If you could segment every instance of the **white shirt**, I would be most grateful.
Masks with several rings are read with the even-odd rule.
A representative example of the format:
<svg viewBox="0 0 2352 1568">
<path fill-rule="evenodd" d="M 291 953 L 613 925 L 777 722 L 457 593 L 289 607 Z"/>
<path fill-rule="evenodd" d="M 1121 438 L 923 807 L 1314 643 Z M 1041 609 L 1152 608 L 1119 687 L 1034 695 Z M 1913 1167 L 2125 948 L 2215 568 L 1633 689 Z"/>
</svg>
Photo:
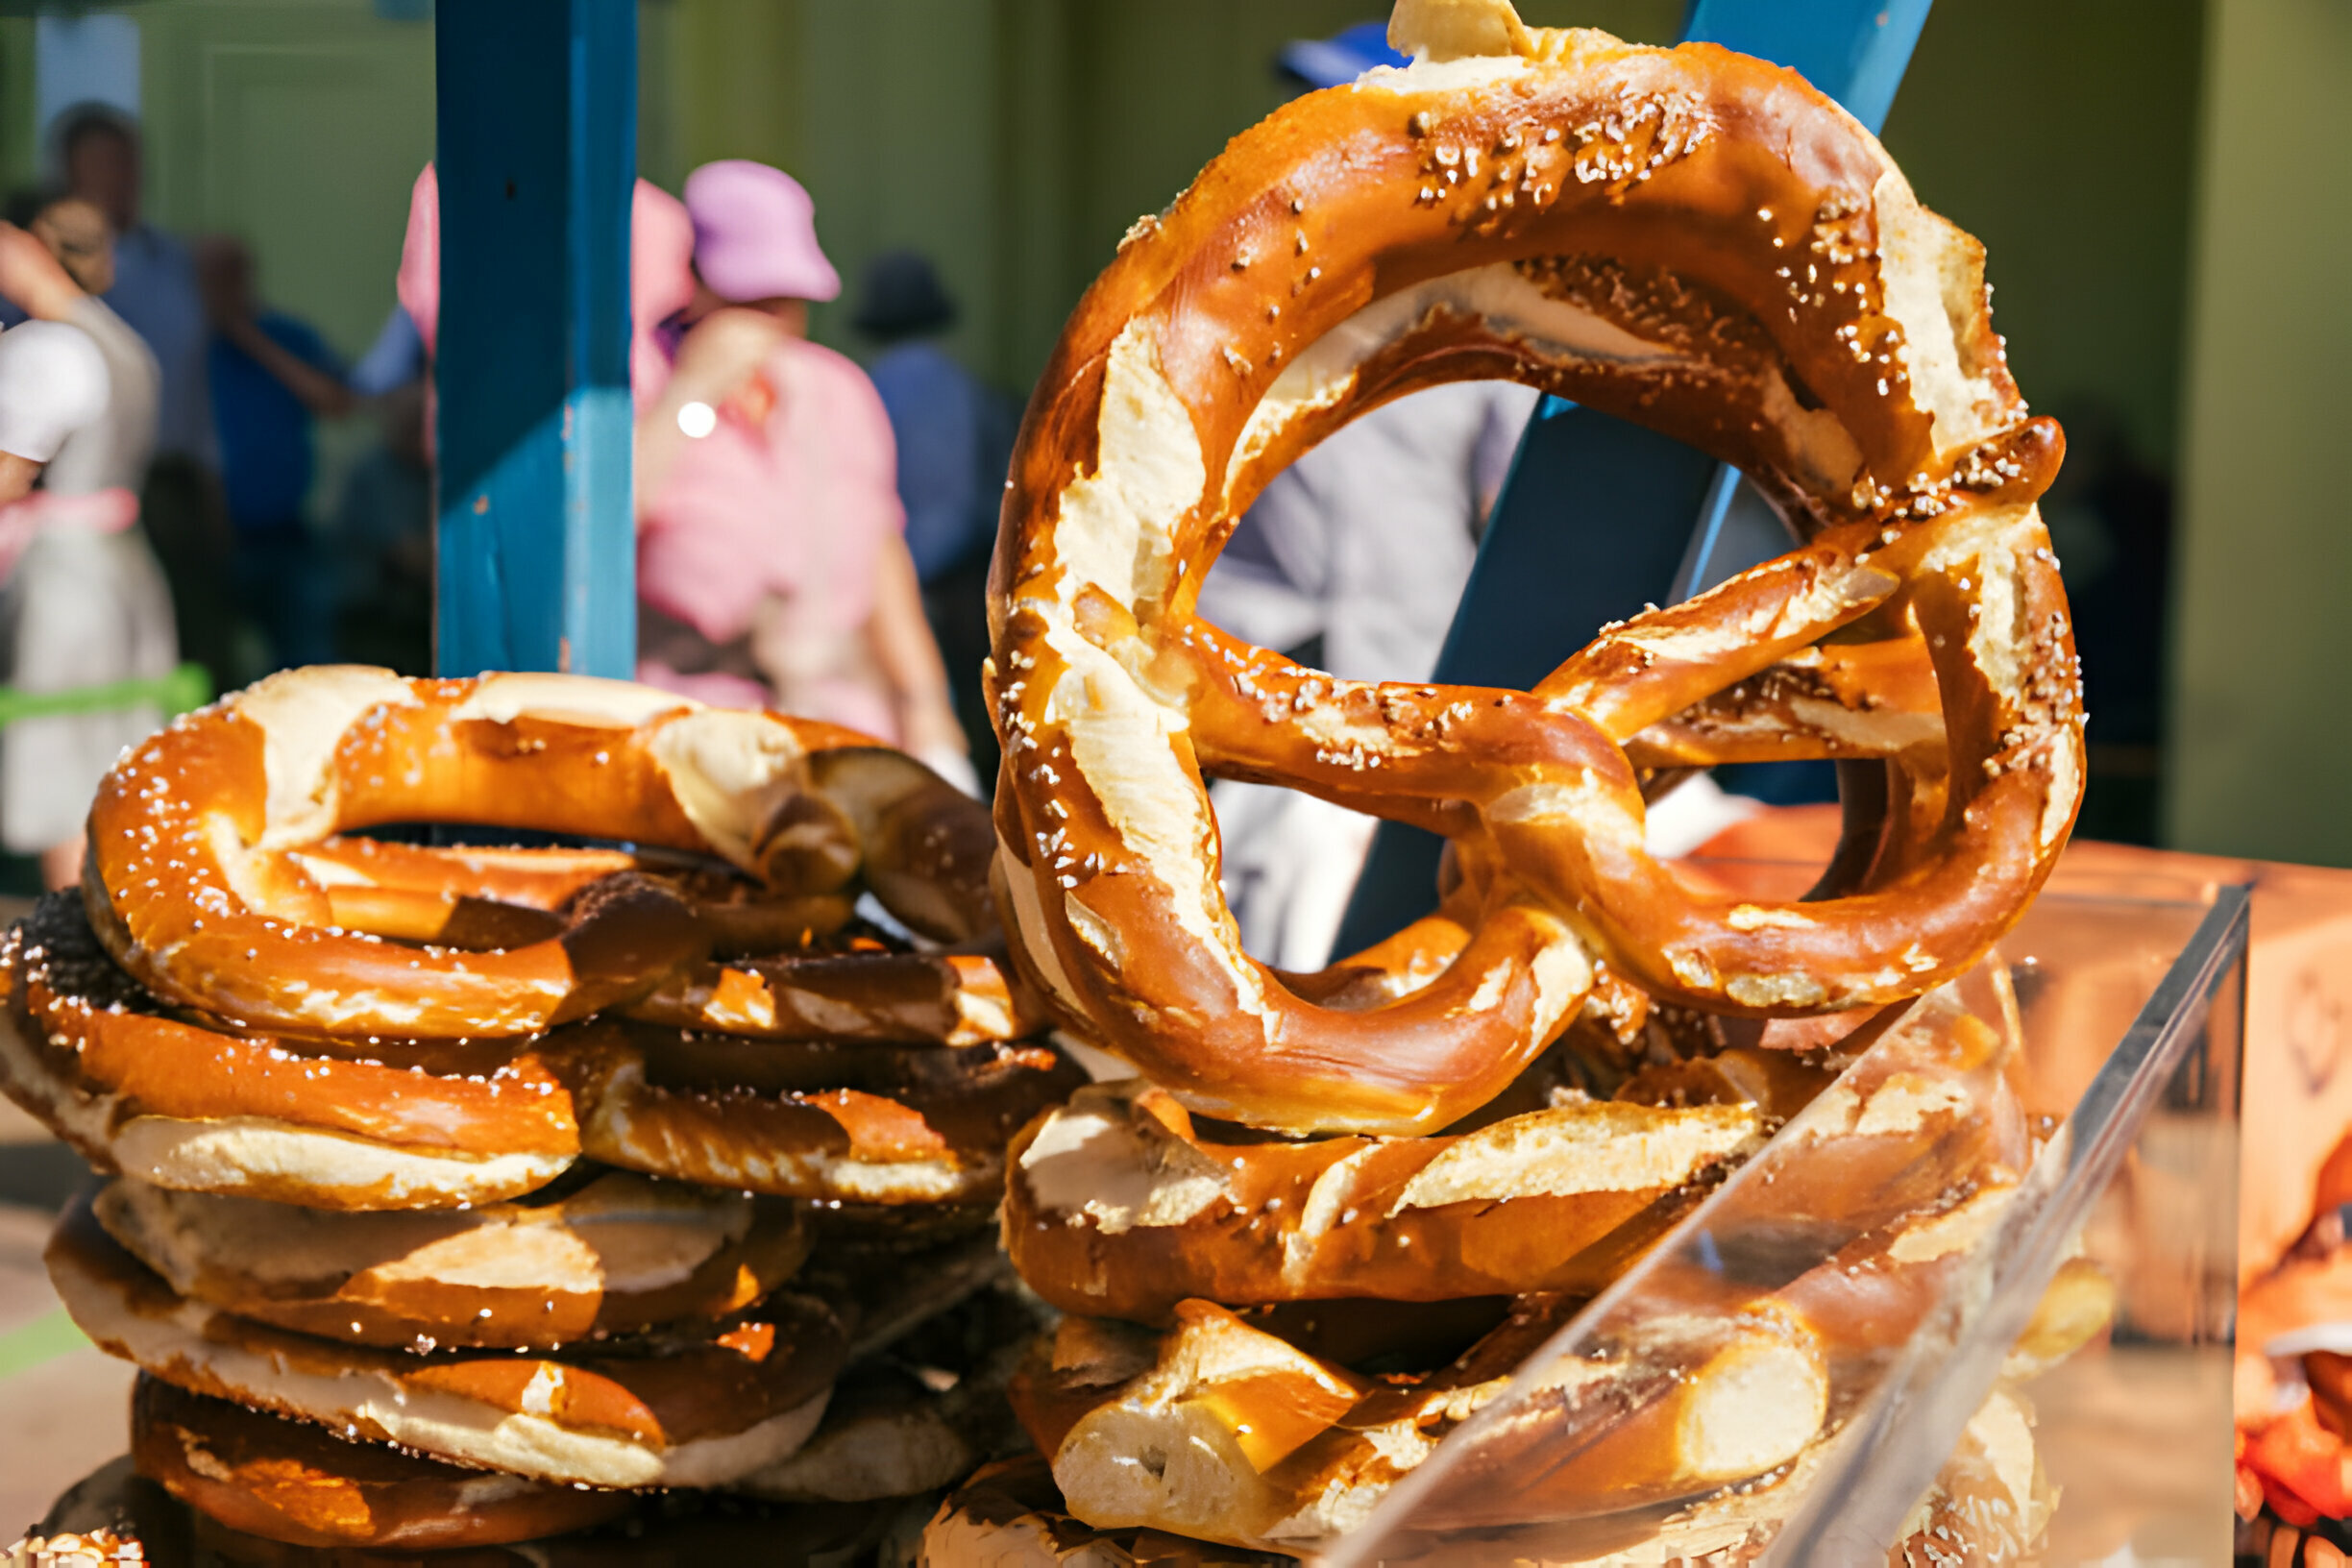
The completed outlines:
<svg viewBox="0 0 2352 1568">
<path fill-rule="evenodd" d="M 0 333 L 0 451 L 46 466 L 69 438 L 106 414 L 110 383 L 106 358 L 88 334 L 75 325 L 33 320 Z"/>
<path fill-rule="evenodd" d="M 86 495 L 113 487 L 138 492 L 156 448 L 160 379 L 156 357 L 140 337 L 99 299 L 84 297 L 73 306 L 68 324 L 84 332 L 103 360 L 107 390 L 102 410 L 68 437 L 47 467 L 42 483 L 49 492 L 61 496 Z"/>
<path fill-rule="evenodd" d="M 1478 381 L 1438 385 L 1380 407 L 1341 428 L 1272 479 L 1242 519 L 1202 589 L 1198 607 L 1204 618 L 1247 640 L 1282 651 L 1320 636 L 1322 670 L 1348 679 L 1419 681 L 1431 676 L 1476 554 L 1484 513 L 1500 489 L 1538 394 L 1514 382 Z"/>
</svg>

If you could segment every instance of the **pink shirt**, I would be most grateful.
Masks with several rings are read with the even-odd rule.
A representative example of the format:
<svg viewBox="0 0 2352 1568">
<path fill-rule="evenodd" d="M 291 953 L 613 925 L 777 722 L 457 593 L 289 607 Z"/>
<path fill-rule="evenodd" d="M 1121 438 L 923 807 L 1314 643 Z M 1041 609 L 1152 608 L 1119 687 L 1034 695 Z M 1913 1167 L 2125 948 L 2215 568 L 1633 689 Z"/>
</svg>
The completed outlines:
<svg viewBox="0 0 2352 1568">
<path fill-rule="evenodd" d="M 772 596 L 779 603 L 758 634 L 764 655 L 788 671 L 774 698 L 796 711 L 893 738 L 895 726 L 890 702 L 870 671 L 862 634 L 871 613 L 880 548 L 905 522 L 895 484 L 895 449 L 887 414 L 869 378 L 850 359 L 821 346 L 796 339 L 781 345 L 747 390 L 722 408 L 712 433 L 685 444 L 661 490 L 648 505 L 637 548 L 639 598 L 719 645 L 754 633 L 754 615 Z M 640 676 L 661 683 L 665 671 L 647 668 Z"/>
</svg>

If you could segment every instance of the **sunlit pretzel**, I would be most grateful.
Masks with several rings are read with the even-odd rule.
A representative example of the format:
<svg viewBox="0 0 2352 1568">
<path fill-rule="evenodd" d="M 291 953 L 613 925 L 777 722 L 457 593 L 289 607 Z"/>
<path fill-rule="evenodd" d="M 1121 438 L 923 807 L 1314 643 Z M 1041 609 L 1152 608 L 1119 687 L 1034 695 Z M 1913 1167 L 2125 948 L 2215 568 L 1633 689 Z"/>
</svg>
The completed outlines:
<svg viewBox="0 0 2352 1568">
<path fill-rule="evenodd" d="M 1141 1526 L 1249 1547 L 1308 1552 L 1355 1526 L 1452 1431 L 1510 1387 L 1513 1375 L 1573 1313 L 1578 1303 L 1554 1296 L 1520 1297 L 1504 1322 L 1439 1366 L 1372 1378 L 1319 1357 L 1207 1301 L 1182 1303 L 1171 1333 L 1139 1337 L 1122 1326 L 1070 1317 L 1016 1378 L 1014 1400 L 1075 1515 L 1099 1528 Z M 1491 1483 L 1466 1485 L 1432 1506 L 1449 1525 L 1480 1526 L 1638 1508 L 1761 1475 L 1794 1459 L 1820 1431 L 1829 1394 L 1822 1337 L 1786 1309 L 1762 1301 L 1733 1311 L 1656 1315 L 1637 1338 L 1544 1365 L 1521 1421 L 1494 1430 L 1472 1461 Z M 1160 1468 L 1136 1459 L 1150 1453 L 1166 1457 Z"/>
<path fill-rule="evenodd" d="M 782 1045 L 599 1019 L 574 1027 L 563 1069 L 577 1100 L 582 1152 L 610 1165 L 718 1187 L 837 1204 L 930 1205 L 992 1201 L 1002 1187 L 1006 1143 L 1022 1124 L 1085 1083 L 1083 1069 L 1046 1041 L 939 1050 L 805 1042 Z"/>
<path fill-rule="evenodd" d="M 333 924 L 374 935 L 463 947 L 509 946 L 557 934 L 563 923 L 559 911 L 600 880 L 623 873 L 657 874 L 686 897 L 719 953 L 765 954 L 829 935 L 850 920 L 854 900 L 845 893 L 770 898 L 737 877 L 664 865 L 652 857 L 601 848 L 522 848 L 425 846 L 360 837 L 337 837 L 292 852 L 292 858 L 324 892 Z"/>
<path fill-rule="evenodd" d="M 346 1210 L 462 1208 L 519 1196 L 552 1183 L 581 1155 L 573 1095 L 552 1065 L 563 1052 L 543 1042 L 387 1044 L 339 1051 L 331 1044 L 234 1036 L 178 1018 L 110 961 L 71 894 L 50 894 L 0 942 L 0 962 L 10 992 L 0 1017 L 0 1089 L 100 1167 L 174 1189 L 240 1194 L 280 1203 Z"/>
<path fill-rule="evenodd" d="M 1064 1311 L 1159 1324 L 1187 1297 L 1242 1306 L 1374 1299 L 1389 1304 L 1545 1292 L 1592 1296 L 1678 1217 L 1708 1184 L 1787 1122 L 1767 1183 L 1776 1218 L 1855 1252 L 1805 1303 L 1848 1343 L 1865 1338 L 1844 1320 L 1868 1316 L 1882 1282 L 1925 1308 L 1938 1286 L 1923 1270 L 1922 1213 L 1945 1216 L 1952 1255 L 1978 1233 L 1945 1212 L 1980 1188 L 2009 1188 L 2027 1163 L 2022 1113 L 2003 1070 L 2009 1038 L 1967 1008 L 2002 1002 L 1951 985 L 1885 1012 L 1815 1055 L 1746 1046 L 1645 1066 L 1617 1084 L 1612 1102 L 1579 1090 L 1454 1137 L 1272 1140 L 1200 1130 L 1169 1093 L 1134 1082 L 1091 1087 L 1031 1125 L 1011 1146 L 1003 1228 L 1007 1251 L 1028 1286 Z M 1869 1244 L 1902 1235 L 1905 1267 L 1889 1272 Z M 1524 1082 L 1490 1106 L 1486 1115 L 1529 1099 Z M 1885 1332 L 1908 1332 L 1890 1312 Z"/>
<path fill-rule="evenodd" d="M 135 1388 L 132 1422 L 134 1454 L 141 1472 L 181 1500 L 228 1526 L 304 1548 L 445 1550 L 478 1547 L 593 1527 L 627 1513 L 637 1501 L 628 1493 L 584 1490 L 520 1477 L 497 1476 L 383 1446 L 347 1441 L 312 1424 L 248 1409 L 142 1375 Z"/>
<path fill-rule="evenodd" d="M 1162 1323 L 1178 1303 L 1192 1296 L 1232 1306 L 1337 1298 L 1428 1301 L 1547 1290 L 1597 1290 L 1604 1281 L 1577 1268 L 1579 1257 L 1684 1186 L 1752 1150 L 1761 1117 L 1747 1104 L 1661 1107 L 1587 1100 L 1511 1117 L 1466 1136 L 1390 1140 L 1344 1138 L 1303 1142 L 1221 1143 L 1200 1134 L 1171 1095 L 1131 1083 L 1089 1089 L 1026 1130 L 1012 1145 L 1004 1228 L 1006 1248 L 1028 1286 L 1064 1311 Z"/>
<path fill-rule="evenodd" d="M 44 1255 L 60 1296 L 75 1322 L 103 1349 L 184 1388 L 479 1468 L 591 1486 L 723 1485 L 796 1451 L 816 1427 L 845 1351 L 844 1328 L 827 1303 L 780 1290 L 729 1327 L 699 1322 L 609 1347 L 559 1353 L 454 1350 L 417 1354 L 317 1338 L 245 1320 L 179 1295 L 110 1238 L 84 1202 L 68 1212 Z"/>
<path fill-rule="evenodd" d="M 779 1039 L 850 1039 L 958 1045 L 1021 1037 L 1041 1027 L 1032 997 L 1004 966 L 983 875 L 990 845 L 983 814 L 911 760 L 893 753 L 826 752 L 812 760 L 818 788 L 839 784 L 849 759 L 880 755 L 921 819 L 919 829 L 864 834 L 863 879 L 883 887 L 915 929 L 968 949 L 925 954 L 894 950 L 870 939 L 829 940 L 850 919 L 853 900 L 844 893 L 769 897 L 735 878 L 709 871 L 663 870 L 657 880 L 685 898 L 719 960 L 681 967 L 625 1011 L 645 1021 Z M 429 848 L 357 837 L 332 839 L 289 855 L 324 890 L 333 924 L 373 935 L 475 950 L 518 946 L 561 936 L 570 911 L 611 877 L 647 875 L 657 863 L 613 849 Z"/>
<path fill-rule="evenodd" d="M 178 723 L 136 749 L 108 776 L 92 810 L 86 894 L 92 921 L 122 967 L 164 997 L 253 1026 L 352 1036 L 435 1039 L 525 1035 L 647 993 L 694 968 L 717 940 L 685 897 L 653 878 L 615 874 L 577 890 L 560 932 L 487 951 L 398 944 L 338 923 L 337 895 L 354 862 L 313 848 L 333 834 L 386 822 L 443 821 L 551 831 L 714 856 L 757 878 L 777 898 L 838 894 L 858 877 L 909 926 L 944 941 L 966 942 L 993 930 L 982 815 L 917 763 L 834 725 L 710 708 L 649 688 L 550 674 L 430 682 L 351 666 L 286 673 Z M 432 898 L 415 857 L 388 857 Z"/>
<path fill-rule="evenodd" d="M 72 895 L 52 894 L 0 942 L 0 1089 L 100 1165 L 164 1188 L 337 1210 L 464 1208 L 527 1194 L 551 1183 L 583 1155 L 662 1177 L 832 1202 L 992 1202 L 1001 1182 L 1005 1142 L 1022 1123 L 1085 1081 L 1074 1063 L 1045 1042 L 894 1045 L 834 1039 L 752 1040 L 596 1017 L 529 1040 L 413 1041 L 246 1037 L 178 1017 L 109 960 Z M 876 1008 L 880 1023 L 940 1012 L 939 997 L 915 991 Z M 874 970 L 887 977 L 913 955 L 880 954 Z M 841 961 L 861 991 L 866 975 L 851 956 Z"/>
<path fill-rule="evenodd" d="M 179 1192 L 132 1180 L 111 1181 L 93 1200 L 94 1213 L 110 1237 L 183 1295 L 244 1318 L 337 1340 L 406 1349 L 552 1347 L 733 1314 L 754 1305 L 797 1270 L 809 1250 L 808 1231 L 792 1206 L 605 1170 L 578 1188 L 543 1202 L 492 1204 L 459 1212 L 332 1213 L 232 1196 Z"/>
<path fill-rule="evenodd" d="M 1988 318 L 1979 246 L 1919 204 L 1873 136 L 1792 73 L 1709 46 L 1636 49 L 1597 34 L 1527 32 L 1513 18 L 1466 42 L 1433 26 L 1418 64 L 1300 99 L 1237 138 L 1164 216 L 1139 223 L 1068 324 L 1022 430 L 992 584 L 993 716 L 1006 748 L 997 827 L 1019 948 L 1062 1004 L 1197 1110 L 1290 1129 L 1428 1132 L 1492 1094 L 1575 1012 L 1601 958 L 1662 999 L 1755 1016 L 1848 1009 L 1917 993 L 1973 963 L 2037 890 L 2070 829 L 2082 779 L 2079 691 L 2064 593 L 2034 503 L 2060 458 L 2055 424 L 2027 419 Z M 1339 681 L 1228 637 L 1192 616 L 1197 590 L 1232 521 L 1273 471 L 1356 413 L 1417 386 L 1477 376 L 1514 377 L 1664 430 L 1742 467 L 1807 531 L 1809 543 L 1689 602 L 1612 626 L 1531 693 Z M 1760 904 L 1695 894 L 1645 852 L 1633 746 L 1652 763 L 1704 759 L 1703 704 L 1780 666 L 1802 670 L 1825 639 L 1893 645 L 1871 657 L 1935 679 L 1935 726 L 1842 725 L 1828 703 L 1776 754 L 1891 758 L 1893 776 L 1836 898 Z M 1449 968 L 1412 992 L 1361 1010 L 1317 1004 L 1318 984 L 1275 975 L 1244 954 L 1218 890 L 1219 857 L 1203 774 L 1272 781 L 1490 846 L 1494 866 Z M 1505 17 L 1500 2 L 1416 10 Z"/>
</svg>

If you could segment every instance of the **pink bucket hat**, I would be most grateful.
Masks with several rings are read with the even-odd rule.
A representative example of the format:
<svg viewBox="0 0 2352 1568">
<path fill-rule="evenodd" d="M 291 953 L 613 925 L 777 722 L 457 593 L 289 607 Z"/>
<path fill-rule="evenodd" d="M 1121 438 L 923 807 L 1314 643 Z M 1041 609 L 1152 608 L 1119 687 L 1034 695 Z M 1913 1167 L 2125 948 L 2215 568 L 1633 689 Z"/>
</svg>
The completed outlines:
<svg viewBox="0 0 2352 1568">
<path fill-rule="evenodd" d="M 695 266 L 706 286 L 730 303 L 786 298 L 823 302 L 839 297 L 841 280 L 819 244 L 813 222 L 813 202 L 799 183 L 778 169 L 750 160 L 731 159 L 703 164 L 687 178 L 682 192 L 695 233 Z"/>
</svg>

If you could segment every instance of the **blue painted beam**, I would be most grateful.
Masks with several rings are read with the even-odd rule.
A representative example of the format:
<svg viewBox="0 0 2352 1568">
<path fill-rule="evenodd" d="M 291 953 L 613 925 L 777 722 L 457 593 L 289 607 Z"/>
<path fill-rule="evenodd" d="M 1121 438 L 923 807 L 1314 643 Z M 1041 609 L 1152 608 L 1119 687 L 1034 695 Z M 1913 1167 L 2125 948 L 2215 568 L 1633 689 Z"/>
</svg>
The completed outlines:
<svg viewBox="0 0 2352 1568">
<path fill-rule="evenodd" d="M 1876 134 L 1883 125 L 1930 9 L 1931 0 L 1695 0 L 1685 16 L 1684 40 L 1711 42 L 1794 68 Z"/>
<path fill-rule="evenodd" d="M 1653 602 L 1671 603 L 1717 580 L 1738 484 L 1735 472 L 1668 439 L 1549 397 L 1531 419 L 1486 532 L 1433 676 L 1440 683 L 1528 688 L 1590 640 L 1602 625 Z M 1931 0 L 1694 0 L 1686 15 L 1684 40 L 1712 42 L 1795 67 L 1874 132 L 1882 125 L 1929 11 Z M 1442 840 L 1417 828 L 1382 824 L 1335 944 L 1335 954 L 1359 951 L 1433 909 Z"/>
<path fill-rule="evenodd" d="M 439 484 L 437 496 L 435 663 L 442 674 L 468 675 L 489 669 L 559 670 L 625 677 L 634 669 L 635 619 L 628 284 L 630 208 L 636 157 L 636 0 L 443 0 L 436 13 L 441 276 L 437 359 Z"/>
</svg>

